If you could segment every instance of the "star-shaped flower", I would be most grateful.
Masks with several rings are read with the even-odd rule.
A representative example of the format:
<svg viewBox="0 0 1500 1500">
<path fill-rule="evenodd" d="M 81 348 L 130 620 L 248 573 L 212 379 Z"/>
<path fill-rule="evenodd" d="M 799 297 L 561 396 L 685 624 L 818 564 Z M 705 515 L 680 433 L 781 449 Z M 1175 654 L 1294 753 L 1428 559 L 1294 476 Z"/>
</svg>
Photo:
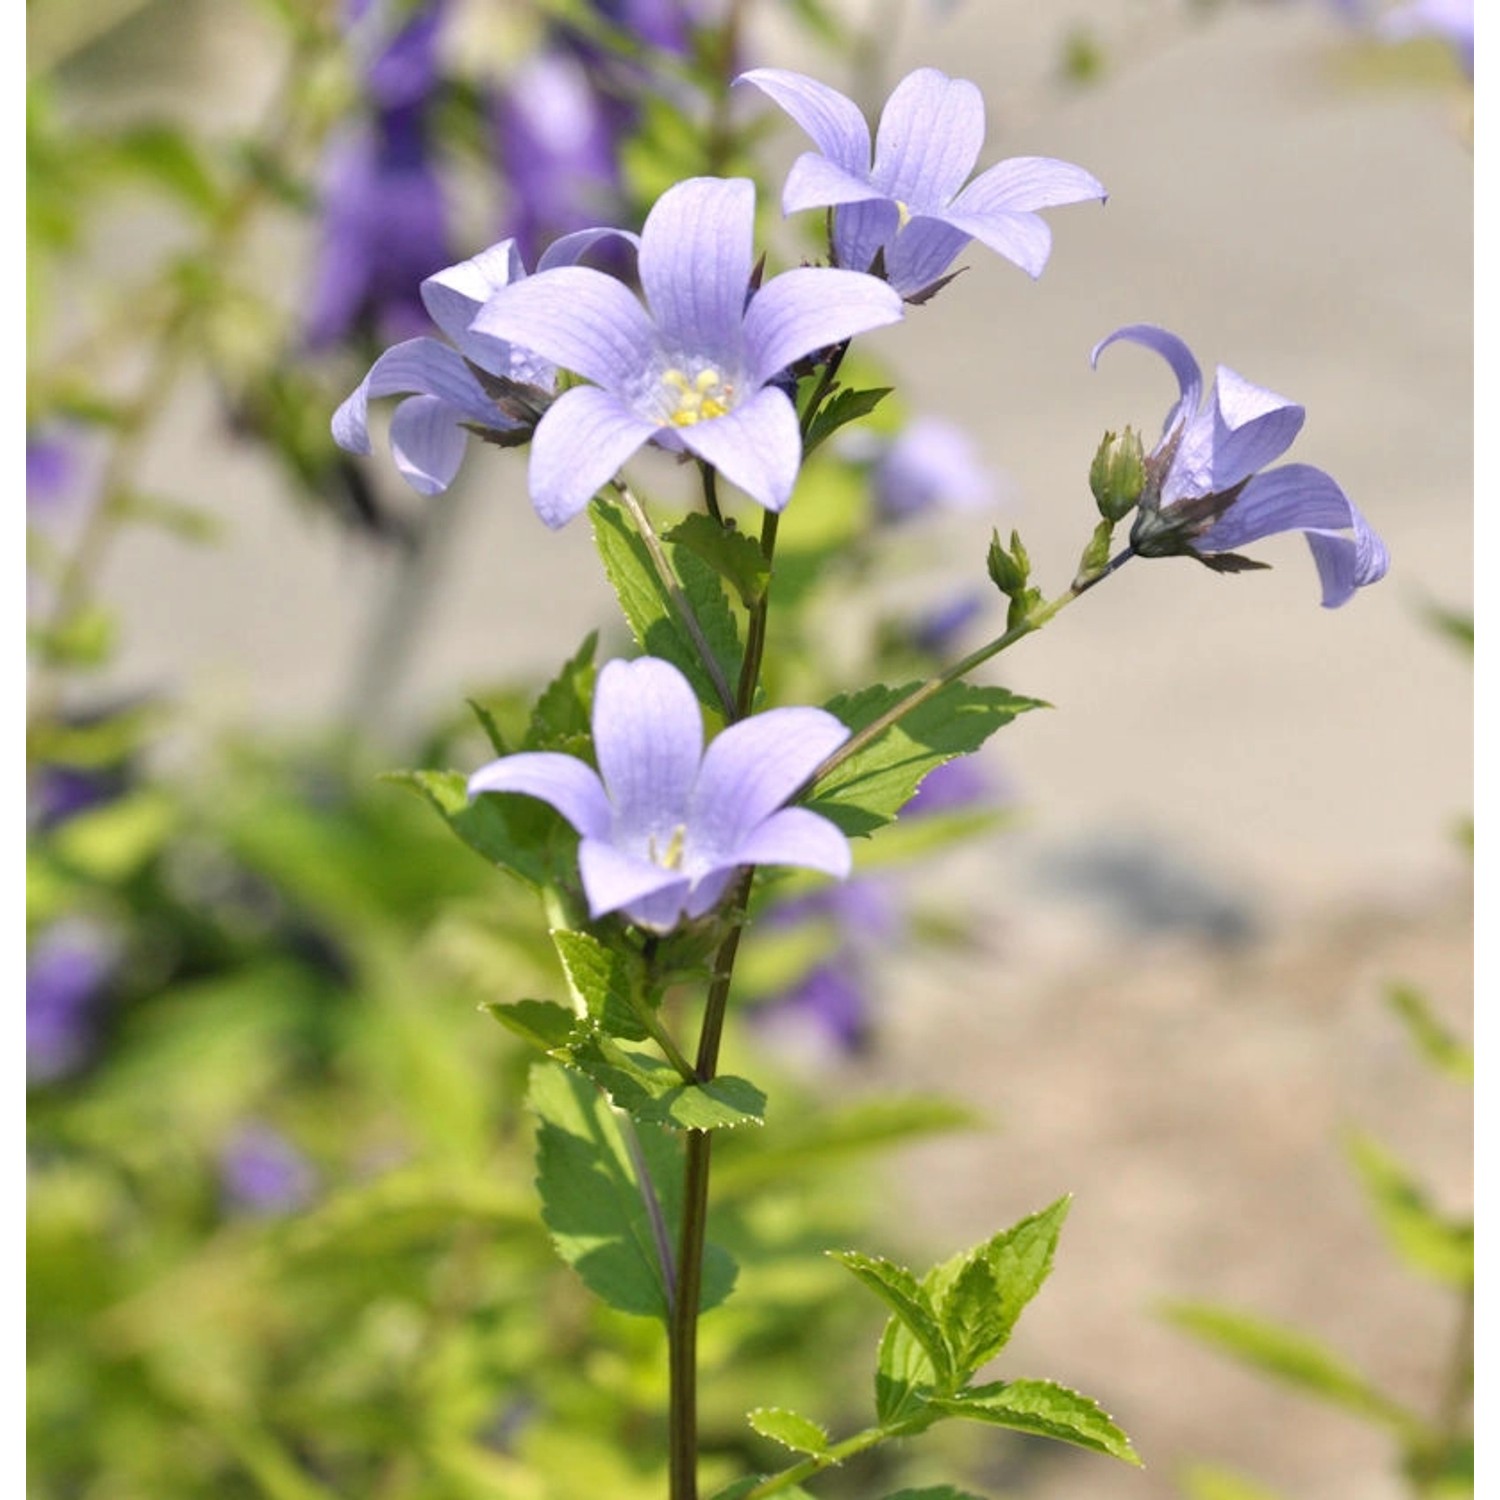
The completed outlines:
<svg viewBox="0 0 1500 1500">
<path fill-rule="evenodd" d="M 1177 376 L 1180 394 L 1147 461 L 1147 488 L 1131 540 L 1143 555 L 1191 552 L 1211 563 L 1245 545 L 1277 533 L 1298 529 L 1306 535 L 1322 582 L 1324 607 L 1346 603 L 1358 588 L 1382 579 L 1389 565 L 1387 549 L 1337 483 L 1323 471 L 1300 462 L 1266 470 L 1293 442 L 1305 420 L 1304 408 L 1250 382 L 1222 365 L 1205 400 L 1201 370 L 1182 339 L 1154 325 L 1122 326 L 1094 348 L 1091 361 L 1116 340 L 1138 343 L 1162 355 Z M 1229 559 L 1227 567 L 1246 567 L 1244 559 Z"/>
<path fill-rule="evenodd" d="M 469 325 L 488 297 L 527 276 L 514 240 L 506 239 L 474 257 L 430 276 L 420 284 L 422 304 L 452 345 L 431 337 L 420 337 L 397 344 L 382 354 L 332 418 L 333 437 L 343 449 L 364 455 L 371 451 L 367 407 L 371 398 L 399 394 L 408 396 L 397 408 L 389 428 L 392 457 L 403 476 L 418 493 L 431 496 L 446 489 L 457 473 L 466 447 L 466 422 L 501 431 L 520 425 L 501 411 L 469 365 L 508 381 L 536 386 L 550 393 L 556 381 L 555 366 L 533 353 L 484 334 L 471 332 Z M 537 272 L 573 263 L 602 237 L 620 236 L 634 242 L 635 237 L 613 229 L 591 228 L 556 240 L 541 257 Z"/>
<path fill-rule="evenodd" d="M 592 735 L 599 771 L 569 754 L 532 751 L 499 758 L 473 774 L 467 783 L 470 798 L 485 792 L 520 792 L 551 804 L 581 835 L 578 867 L 593 918 L 620 910 L 635 924 L 660 933 L 706 914 L 722 900 L 740 867 L 758 864 L 792 864 L 844 878 L 852 866 L 848 842 L 832 822 L 810 811 L 784 805 L 819 764 L 849 736 L 848 728 L 821 708 L 795 707 L 768 710 L 727 727 L 704 750 L 701 713 L 692 689 L 677 667 L 649 656 L 632 662 L 611 661 L 598 674 L 592 710 Z"/>
<path fill-rule="evenodd" d="M 648 441 L 699 457 L 770 511 L 787 505 L 801 463 L 801 439 L 794 404 L 776 382 L 790 364 L 815 351 L 901 318 L 902 302 L 883 282 L 853 271 L 806 267 L 782 273 L 752 293 L 754 185 L 749 179 L 704 178 L 682 181 L 666 191 L 651 210 L 642 229 L 639 268 L 646 306 L 619 281 L 590 268 L 562 266 L 496 292 L 477 315 L 471 329 L 528 348 L 593 383 L 568 390 L 550 407 L 536 429 L 528 471 L 532 503 L 545 523 L 557 528 L 577 514 L 632 454 Z"/>
<path fill-rule="evenodd" d="M 882 110 L 872 158 L 870 130 L 858 106 L 839 92 L 803 74 L 779 69 L 755 69 L 739 76 L 771 97 L 812 137 L 818 148 L 795 162 L 783 189 L 783 212 L 835 206 L 833 249 L 839 266 L 868 271 L 882 251 L 885 277 L 905 298 L 918 297 L 937 283 L 967 243 L 975 238 L 1037 278 L 1050 254 L 1051 234 L 1037 209 L 1106 197 L 1104 186 L 1082 168 L 1051 158 L 1023 157 L 1000 162 L 965 185 L 977 159 L 985 134 L 984 102 L 976 84 L 924 67 L 900 81 Z"/>
</svg>

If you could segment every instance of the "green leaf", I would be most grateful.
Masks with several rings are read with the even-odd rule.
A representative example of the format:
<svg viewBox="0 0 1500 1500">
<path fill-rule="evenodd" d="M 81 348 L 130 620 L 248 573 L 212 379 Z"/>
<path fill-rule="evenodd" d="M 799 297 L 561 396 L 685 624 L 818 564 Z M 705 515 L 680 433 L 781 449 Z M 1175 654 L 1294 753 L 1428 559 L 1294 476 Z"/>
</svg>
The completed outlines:
<svg viewBox="0 0 1500 1500">
<path fill-rule="evenodd" d="M 910 1271 L 882 1258 L 866 1256 L 857 1252 L 829 1252 L 890 1307 L 896 1318 L 913 1336 L 930 1362 L 940 1386 L 947 1388 L 953 1384 L 955 1372 L 952 1357 L 929 1296 Z"/>
<path fill-rule="evenodd" d="M 159 853 L 178 826 L 178 810 L 169 796 L 158 790 L 146 789 L 70 818 L 54 835 L 53 847 L 61 863 L 69 869 L 111 885 L 127 879 Z"/>
<path fill-rule="evenodd" d="M 635 640 L 647 654 L 669 661 L 683 671 L 702 702 L 716 711 L 723 710 L 718 693 L 651 562 L 650 553 L 620 507 L 598 497 L 590 505 L 594 537 L 601 561 Z M 727 681 L 733 681 L 739 670 L 738 630 L 727 598 L 715 569 L 682 545 L 663 544 L 683 588 L 683 592 Z"/>
<path fill-rule="evenodd" d="M 929 772 L 950 760 L 978 749 L 994 732 L 1023 712 L 1046 705 L 999 688 L 952 682 L 819 782 L 814 796 L 806 806 L 829 818 L 849 836 L 868 834 L 896 817 Z M 875 686 L 853 695 L 841 695 L 824 706 L 840 720 L 858 732 L 917 689 L 914 683 L 898 688 Z"/>
<path fill-rule="evenodd" d="M 886 1497 L 885 1500 L 983 1500 L 968 1490 L 960 1490 L 948 1485 L 940 1485 L 913 1489 L 908 1488 Z"/>
<path fill-rule="evenodd" d="M 841 428 L 871 413 L 891 393 L 892 387 L 863 389 L 845 389 L 838 391 L 832 399 L 824 404 L 815 417 L 804 441 L 804 459 Z"/>
<path fill-rule="evenodd" d="M 637 1015 L 636 1006 L 643 987 L 643 972 L 639 958 L 608 947 L 588 934 L 554 927 L 550 933 L 571 991 L 580 1006 L 609 1035 L 639 1042 L 650 1034 Z"/>
<path fill-rule="evenodd" d="M 1363 1418 L 1389 1428 L 1406 1439 L 1422 1433 L 1423 1425 L 1418 1418 L 1374 1388 L 1358 1373 L 1320 1343 L 1295 1330 L 1260 1319 L 1202 1304 L 1172 1303 L 1162 1310 L 1169 1321 L 1213 1348 L 1304 1393 L 1346 1409 Z"/>
<path fill-rule="evenodd" d="M 518 794 L 484 793 L 471 802 L 466 794 L 467 778 L 461 773 L 449 771 L 411 770 L 385 773 L 380 779 L 410 788 L 432 805 L 462 841 L 489 861 L 514 873 L 535 888 L 552 882 L 560 866 L 562 851 L 572 844 L 571 831 L 559 814 L 538 800 Z"/>
<path fill-rule="evenodd" d="M 1375 1217 L 1398 1255 L 1415 1271 L 1446 1285 L 1467 1289 L 1474 1284 L 1473 1223 L 1449 1221 L 1433 1206 L 1419 1182 L 1373 1138 L 1361 1133 L 1351 1133 L 1345 1142 L 1349 1157 L 1361 1180 Z"/>
<path fill-rule="evenodd" d="M 117 162 L 162 187 L 186 205 L 203 214 L 213 213 L 221 205 L 220 191 L 188 136 L 174 127 L 162 124 L 145 124 L 127 130 L 112 142 Z"/>
<path fill-rule="evenodd" d="M 1180 1474 L 1180 1482 L 1189 1500 L 1281 1500 L 1277 1493 L 1243 1476 L 1217 1466 L 1194 1464 Z"/>
<path fill-rule="evenodd" d="M 222 519 L 212 512 L 158 496 L 130 493 L 115 501 L 115 512 L 121 519 L 158 526 L 183 540 L 196 543 L 206 543 L 218 539 L 223 529 Z"/>
<path fill-rule="evenodd" d="M 976 1388 L 957 1397 L 929 1399 L 929 1405 L 946 1415 L 974 1420 L 1072 1443 L 1138 1466 L 1141 1462 L 1124 1433 L 1093 1399 L 1051 1381 L 1020 1380 Z"/>
<path fill-rule="evenodd" d="M 763 597 L 770 574 L 770 567 L 758 543 L 743 532 L 721 525 L 704 513 L 694 512 L 664 534 L 664 539 L 699 558 L 730 585 L 746 608 L 751 608 Z"/>
<path fill-rule="evenodd" d="M 1441 1022 L 1420 990 L 1407 984 L 1392 984 L 1386 992 L 1387 1001 L 1407 1027 L 1412 1040 L 1427 1060 L 1440 1070 L 1462 1082 L 1472 1083 L 1474 1075 L 1473 1049 L 1466 1045 Z"/>
<path fill-rule="evenodd" d="M 748 1414 L 749 1425 L 760 1435 L 771 1439 L 796 1452 L 811 1455 L 821 1455 L 827 1451 L 829 1444 L 828 1432 L 821 1425 L 795 1412 L 779 1408 L 757 1408 Z"/>
<path fill-rule="evenodd" d="M 994 1334 L 1000 1341 L 982 1351 L 980 1362 L 992 1356 L 1007 1342 L 1022 1311 L 1036 1295 L 1050 1274 L 1059 1237 L 1071 1205 L 1071 1198 L 1065 1195 L 1043 1210 L 1026 1218 L 991 1239 L 982 1251 L 994 1275 L 1000 1301 L 1000 1313 Z"/>
<path fill-rule="evenodd" d="M 668 1318 L 668 1296 L 663 1264 L 680 1241 L 684 1152 L 681 1137 L 664 1129 L 623 1121 L 589 1080 L 559 1065 L 541 1062 L 532 1069 L 528 1103 L 538 1118 L 538 1184 L 546 1223 L 559 1254 L 603 1300 L 619 1310 L 638 1315 Z M 707 1310 L 728 1296 L 735 1278 L 734 1262 L 719 1248 L 711 1246 L 705 1252 L 701 1309 Z"/>
<path fill-rule="evenodd" d="M 613 1102 L 639 1122 L 647 1124 L 697 1130 L 728 1129 L 763 1121 L 766 1099 L 763 1092 L 748 1080 L 732 1075 L 721 1075 L 703 1084 L 686 1084 L 673 1066 L 650 1054 L 619 1046 L 608 1036 L 595 1032 L 572 1047 L 569 1061 L 607 1091 Z"/>
<path fill-rule="evenodd" d="M 596 670 L 594 661 L 597 644 L 597 632 L 592 632 L 541 694 L 532 713 L 523 748 L 529 751 L 570 748 L 581 739 L 588 739 L 591 730 L 590 711 Z"/>
<path fill-rule="evenodd" d="M 575 1012 L 564 1006 L 551 1002 L 527 999 L 512 1004 L 492 1002 L 479 1007 L 506 1028 L 549 1054 L 564 1053 L 577 1038 L 579 1018 Z"/>
<path fill-rule="evenodd" d="M 475 699 L 466 699 L 465 701 L 488 739 L 497 757 L 512 753 L 492 712 L 486 707 Z"/>
</svg>

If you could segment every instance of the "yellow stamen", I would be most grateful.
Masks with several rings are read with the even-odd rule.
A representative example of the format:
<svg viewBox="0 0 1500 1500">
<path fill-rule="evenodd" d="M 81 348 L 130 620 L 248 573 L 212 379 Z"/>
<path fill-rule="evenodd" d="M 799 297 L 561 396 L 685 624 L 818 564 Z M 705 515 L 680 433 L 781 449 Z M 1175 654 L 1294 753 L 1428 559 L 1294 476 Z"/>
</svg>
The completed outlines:
<svg viewBox="0 0 1500 1500">
<path fill-rule="evenodd" d="M 704 368 L 690 381 L 683 371 L 674 367 L 662 371 L 661 382 L 672 394 L 673 408 L 667 417 L 672 425 L 691 426 L 702 420 L 726 415 L 729 409 L 734 386 L 724 381 L 719 371 L 711 367 Z"/>
<path fill-rule="evenodd" d="M 911 221 L 912 216 L 909 207 L 904 201 L 894 199 L 898 212 L 898 232 L 906 228 Z"/>
<path fill-rule="evenodd" d="M 655 835 L 648 837 L 648 856 L 653 863 L 665 869 L 674 870 L 681 868 L 684 851 L 685 825 L 679 824 L 673 831 L 665 851 L 659 851 L 656 844 Z"/>
</svg>

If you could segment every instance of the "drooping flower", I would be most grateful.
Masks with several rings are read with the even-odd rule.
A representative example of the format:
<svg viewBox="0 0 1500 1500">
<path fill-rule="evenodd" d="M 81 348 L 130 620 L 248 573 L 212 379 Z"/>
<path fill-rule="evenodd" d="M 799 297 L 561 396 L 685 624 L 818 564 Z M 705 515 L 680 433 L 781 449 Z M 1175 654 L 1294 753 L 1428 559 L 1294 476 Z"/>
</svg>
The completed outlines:
<svg viewBox="0 0 1500 1500">
<path fill-rule="evenodd" d="M 801 462 L 801 437 L 792 400 L 775 382 L 791 363 L 821 348 L 900 319 L 901 300 L 876 279 L 854 272 L 804 267 L 778 275 L 752 294 L 754 184 L 746 179 L 696 178 L 674 185 L 655 204 L 643 225 L 639 262 L 646 307 L 620 281 L 585 267 L 561 267 L 499 292 L 479 311 L 472 328 L 531 349 L 593 382 L 567 391 L 549 408 L 536 430 L 528 472 L 532 502 L 544 522 L 555 528 L 567 523 L 646 441 L 697 456 L 768 509 L 780 511 L 789 499 Z"/>
<path fill-rule="evenodd" d="M 308 303 L 304 336 L 310 349 L 328 348 L 361 324 L 387 339 L 407 336 L 422 324 L 417 284 L 448 261 L 448 214 L 428 139 L 430 105 L 441 78 L 436 45 L 445 8 L 440 0 L 425 0 L 392 34 L 386 10 L 361 0 L 350 7 L 350 43 L 371 53 L 362 71 L 369 114 L 335 134 L 322 165 L 322 240 Z"/>
<path fill-rule="evenodd" d="M 851 868 L 849 845 L 841 832 L 820 814 L 784 805 L 822 760 L 849 736 L 846 727 L 826 711 L 808 707 L 777 708 L 726 727 L 704 750 L 701 713 L 692 689 L 676 666 L 648 657 L 607 663 L 597 678 L 591 721 L 598 771 L 572 755 L 534 751 L 502 757 L 475 772 L 467 784 L 470 798 L 486 792 L 516 792 L 548 802 L 580 833 L 579 870 L 592 917 L 620 911 L 638 925 L 660 933 L 704 915 L 723 899 L 740 867 L 757 864 L 792 864 L 843 878 Z"/>
<path fill-rule="evenodd" d="M 1321 469 L 1298 463 L 1265 469 L 1289 447 L 1304 424 L 1304 408 L 1248 381 L 1226 367 L 1218 366 L 1215 382 L 1204 400 L 1201 370 L 1183 340 L 1152 324 L 1119 328 L 1093 349 L 1092 362 L 1112 343 L 1126 340 L 1153 350 L 1170 363 L 1181 392 L 1147 461 L 1147 484 L 1131 540 L 1140 555 L 1190 553 L 1226 571 L 1252 565 L 1234 555 L 1240 547 L 1282 531 L 1299 530 L 1307 536 L 1323 587 L 1323 606 L 1333 608 L 1347 602 L 1358 588 L 1382 579 L 1390 563 L 1385 546 L 1335 481 Z"/>
<path fill-rule="evenodd" d="M 974 511 L 988 505 L 994 497 L 993 478 L 983 464 L 971 438 L 960 426 L 937 417 L 919 417 L 908 423 L 881 452 L 871 471 L 872 488 L 880 516 L 887 521 L 901 521 L 936 510 Z"/>
<path fill-rule="evenodd" d="M 784 213 L 834 207 L 833 250 L 838 265 L 868 271 L 880 255 L 886 279 L 906 298 L 932 290 L 967 243 L 975 238 L 1037 278 L 1050 254 L 1051 234 L 1038 209 L 1106 197 L 1104 186 L 1079 166 L 1050 158 L 1024 157 L 1003 161 L 967 183 L 985 135 L 984 103 L 976 84 L 924 67 L 902 79 L 883 108 L 872 156 L 870 130 L 857 104 L 834 89 L 798 72 L 757 68 L 739 76 L 768 95 L 810 135 L 819 149 L 797 158 L 785 184 L 782 203 Z"/>
<path fill-rule="evenodd" d="M 495 292 L 527 275 L 514 241 L 509 239 L 423 280 L 419 291 L 427 312 L 452 345 L 426 336 L 399 343 L 382 354 L 332 418 L 333 437 L 342 448 L 363 455 L 371 451 L 368 423 L 368 400 L 385 395 L 406 395 L 391 420 L 390 439 L 394 463 L 410 485 L 421 494 L 433 495 L 446 489 L 458 471 L 466 446 L 465 422 L 503 431 L 521 428 L 522 421 L 503 412 L 469 365 L 501 379 L 551 392 L 557 376 L 553 365 L 528 351 L 469 328 L 476 313 Z M 635 237 L 612 229 L 587 229 L 557 240 L 542 257 L 538 270 L 570 264 L 604 236 Z"/>
<path fill-rule="evenodd" d="M 220 1176 L 226 1199 L 232 1208 L 251 1215 L 268 1217 L 286 1214 L 307 1206 L 317 1193 L 317 1176 L 310 1162 L 282 1133 L 263 1123 L 252 1122 L 241 1125 L 221 1150 L 219 1164 Z"/>
<path fill-rule="evenodd" d="M 1474 77 L 1475 0 L 1408 0 L 1381 16 L 1377 25 L 1381 35 L 1393 41 L 1422 36 L 1435 36 L 1448 43 L 1470 80 Z"/>
</svg>

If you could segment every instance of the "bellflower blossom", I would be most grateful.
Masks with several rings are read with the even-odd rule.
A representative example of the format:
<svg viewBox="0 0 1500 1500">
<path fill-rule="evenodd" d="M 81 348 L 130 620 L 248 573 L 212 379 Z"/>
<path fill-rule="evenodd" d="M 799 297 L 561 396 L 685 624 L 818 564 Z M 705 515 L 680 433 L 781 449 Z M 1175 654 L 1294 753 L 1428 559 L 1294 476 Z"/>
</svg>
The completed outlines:
<svg viewBox="0 0 1500 1500">
<path fill-rule="evenodd" d="M 872 156 L 870 130 L 857 104 L 835 90 L 801 73 L 778 69 L 752 69 L 736 79 L 762 90 L 811 136 L 819 150 L 799 156 L 786 180 L 782 203 L 785 214 L 816 208 L 834 208 L 833 251 L 838 265 L 868 271 L 881 255 L 886 279 L 907 299 L 932 291 L 969 240 L 976 239 L 1037 278 L 1049 257 L 1052 234 L 1037 209 L 1107 197 L 1102 184 L 1080 167 L 1051 158 L 1023 157 L 1003 161 L 967 183 L 986 134 L 984 104 L 977 85 L 925 67 L 904 77 L 883 108 Z"/>
<path fill-rule="evenodd" d="M 972 511 L 984 508 L 994 499 L 994 484 L 968 434 L 957 425 L 937 417 L 919 417 L 911 422 L 882 450 L 871 471 L 871 483 L 878 511 L 884 520 L 896 522 L 937 510 Z"/>
<path fill-rule="evenodd" d="M 682 181 L 666 191 L 651 210 L 642 229 L 639 265 L 646 306 L 618 280 L 586 267 L 561 267 L 499 291 L 482 307 L 471 329 L 537 352 L 594 383 L 567 390 L 546 412 L 536 430 L 528 471 L 532 503 L 543 521 L 554 529 L 570 521 L 647 441 L 697 456 L 769 510 L 780 511 L 789 500 L 802 458 L 796 409 L 777 381 L 791 363 L 819 349 L 900 319 L 902 303 L 887 285 L 857 272 L 803 267 L 778 275 L 752 294 L 754 185 L 749 179 L 705 178 Z"/>
<path fill-rule="evenodd" d="M 447 489 L 458 471 L 466 446 L 465 422 L 497 430 L 521 430 L 523 424 L 502 412 L 469 365 L 506 380 L 535 386 L 550 393 L 556 378 L 555 368 L 547 361 L 468 326 L 489 296 L 527 275 L 514 240 L 506 240 L 423 281 L 419 290 L 428 314 L 453 344 L 424 336 L 395 345 L 377 359 L 364 379 L 333 415 L 332 432 L 339 446 L 364 456 L 371 451 L 367 407 L 370 398 L 399 394 L 408 396 L 396 409 L 389 434 L 395 465 L 415 491 L 429 496 Z M 605 235 L 636 239 L 624 231 L 593 228 L 557 240 L 542 257 L 538 270 L 570 264 Z"/>
<path fill-rule="evenodd" d="M 1260 472 L 1290 446 L 1304 423 L 1304 408 L 1248 381 L 1225 366 L 1218 367 L 1215 383 L 1204 400 L 1201 370 L 1183 340 L 1159 327 L 1142 324 L 1119 328 L 1093 349 L 1091 361 L 1116 340 L 1136 343 L 1155 351 L 1167 361 L 1179 381 L 1180 394 L 1147 461 L 1148 481 L 1131 541 L 1142 555 L 1152 555 L 1140 542 L 1158 535 L 1165 538 L 1162 553 L 1189 551 L 1210 560 L 1273 534 L 1300 529 L 1307 537 L 1323 587 L 1323 606 L 1333 608 L 1347 602 L 1358 588 L 1382 579 L 1390 562 L 1384 545 L 1333 478 L 1307 464 L 1290 464 Z"/>
<path fill-rule="evenodd" d="M 549 803 L 582 835 L 577 859 L 592 917 L 619 911 L 639 926 L 661 933 L 710 912 L 724 897 L 742 865 L 787 863 L 844 878 L 852 865 L 848 842 L 832 822 L 808 810 L 784 805 L 822 760 L 848 738 L 849 730 L 832 715 L 811 707 L 777 708 L 726 727 L 704 750 L 701 711 L 687 679 L 670 663 L 650 657 L 606 663 L 596 681 L 591 723 L 598 771 L 572 755 L 534 751 L 501 757 L 475 772 L 467 782 L 470 798 L 486 792 L 521 793 Z"/>
</svg>

